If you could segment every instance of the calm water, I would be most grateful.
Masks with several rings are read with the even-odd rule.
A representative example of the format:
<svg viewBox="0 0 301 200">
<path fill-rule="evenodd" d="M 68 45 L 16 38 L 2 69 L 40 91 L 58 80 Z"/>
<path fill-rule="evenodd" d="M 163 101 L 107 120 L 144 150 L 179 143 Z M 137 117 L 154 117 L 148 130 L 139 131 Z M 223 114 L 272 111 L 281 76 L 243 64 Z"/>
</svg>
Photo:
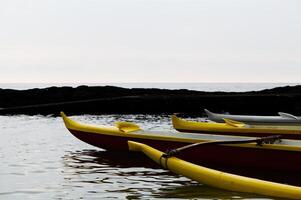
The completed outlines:
<svg viewBox="0 0 301 200">
<path fill-rule="evenodd" d="M 205 83 L 199 82 L 201 83 L 54 83 L 0 83 L 0 88 L 7 89 L 20 89 L 18 90 L 37 88 L 42 88 L 54 86 L 69 86 L 76 87 L 80 85 L 97 86 L 103 86 L 108 85 L 129 88 L 150 88 L 173 89 L 185 89 L 201 91 L 233 91 L 237 92 L 252 91 L 257 91 L 265 89 L 269 89 L 277 87 L 286 86 L 291 86 L 300 85 L 301 83 Z"/>
<path fill-rule="evenodd" d="M 271 199 L 252 195 L 225 191 L 201 185 L 186 178 L 174 174 L 161 168 L 142 155 L 131 153 L 115 153 L 96 148 L 82 142 L 71 135 L 64 126 L 61 118 L 57 117 L 31 116 L 19 115 L 17 116 L 0 116 L 0 161 L 0 199 L 10 200 L 27 199 L 138 199 L 260 199 Z M 100 124 L 112 124 L 116 121 L 123 120 L 135 122 L 145 129 L 160 130 L 171 130 L 169 116 L 145 115 L 107 115 L 101 116 L 84 115 L 72 117 L 79 121 Z"/>
</svg>

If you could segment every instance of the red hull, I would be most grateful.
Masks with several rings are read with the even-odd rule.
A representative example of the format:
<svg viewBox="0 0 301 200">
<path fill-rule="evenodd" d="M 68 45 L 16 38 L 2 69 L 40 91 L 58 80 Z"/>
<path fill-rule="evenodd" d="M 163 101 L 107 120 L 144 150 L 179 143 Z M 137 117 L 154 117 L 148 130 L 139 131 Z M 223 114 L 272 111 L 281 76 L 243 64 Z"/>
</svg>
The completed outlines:
<svg viewBox="0 0 301 200">
<path fill-rule="evenodd" d="M 269 180 L 287 182 L 297 185 L 301 185 L 301 174 L 297 179 L 296 175 L 301 171 L 301 153 L 290 151 L 265 149 L 240 147 L 220 145 L 202 146 L 183 152 L 176 156 L 190 162 L 204 166 L 233 173 L 261 178 Z M 72 130 L 70 131 L 73 135 L 84 142 L 103 149 L 117 151 L 128 151 L 127 141 L 129 140 L 143 143 L 153 147 L 162 151 L 168 150 L 187 145 L 187 143 L 180 142 L 156 140 L 125 137 L 105 135 L 91 133 Z"/>
</svg>

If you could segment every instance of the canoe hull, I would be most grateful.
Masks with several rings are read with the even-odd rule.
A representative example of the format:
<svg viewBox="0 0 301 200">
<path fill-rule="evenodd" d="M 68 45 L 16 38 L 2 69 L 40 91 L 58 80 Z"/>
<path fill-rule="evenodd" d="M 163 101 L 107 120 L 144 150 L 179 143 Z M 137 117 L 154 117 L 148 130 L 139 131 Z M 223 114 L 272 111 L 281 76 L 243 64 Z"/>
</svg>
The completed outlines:
<svg viewBox="0 0 301 200">
<path fill-rule="evenodd" d="M 301 152 L 279 150 L 254 148 L 243 148 L 238 146 L 220 145 L 209 145 L 207 146 L 202 146 L 191 149 L 193 150 L 188 150 L 179 154 L 178 157 L 193 163 L 216 169 L 247 176 L 262 178 L 266 180 L 280 181 L 284 181 L 298 185 L 300 184 L 300 179 L 296 179 L 296 174 L 300 174 L 301 168 Z M 89 144 L 106 150 L 117 151 L 128 151 L 128 145 L 127 143 L 129 140 L 146 144 L 162 151 L 164 151 L 188 145 L 184 142 L 167 141 L 161 140 L 145 139 L 129 137 L 123 136 L 125 137 L 98 134 L 69 129 L 70 132 L 76 137 L 82 141 Z"/>
<path fill-rule="evenodd" d="M 239 115 L 221 114 L 215 113 L 208 111 L 210 110 L 205 109 L 205 111 L 208 117 L 211 121 L 222 123 L 224 122 L 224 119 L 229 119 L 242 122 L 253 125 L 276 125 L 274 124 L 286 126 L 287 125 L 301 125 L 301 118 L 299 117 L 291 116 L 293 117 L 275 116 L 261 116 L 243 115 Z M 289 116 L 291 114 L 289 114 L 284 113 Z"/>
<path fill-rule="evenodd" d="M 172 118 L 172 122 L 173 126 L 176 130 L 181 132 L 214 134 L 223 135 L 247 136 L 252 137 L 264 137 L 274 135 L 280 135 L 286 139 L 294 139 L 301 140 L 301 126 L 292 127 L 288 126 L 271 126 L 255 125 L 251 126 L 241 123 L 236 125 L 238 126 L 225 123 L 205 122 L 190 121 L 179 118 L 173 114 Z"/>
</svg>

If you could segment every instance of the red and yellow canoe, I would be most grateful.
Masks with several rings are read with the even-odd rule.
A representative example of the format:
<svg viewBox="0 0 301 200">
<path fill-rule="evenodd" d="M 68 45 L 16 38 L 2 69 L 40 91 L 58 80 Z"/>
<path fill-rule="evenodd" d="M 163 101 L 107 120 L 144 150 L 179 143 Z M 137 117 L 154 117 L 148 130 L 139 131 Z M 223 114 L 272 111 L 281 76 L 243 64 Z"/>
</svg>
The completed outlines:
<svg viewBox="0 0 301 200">
<path fill-rule="evenodd" d="M 227 171 L 244 175 L 266 176 L 267 179 L 275 178 L 274 174 L 277 174 L 276 178 L 283 179 L 293 177 L 292 181 L 296 181 L 301 185 L 301 178 L 295 178 L 300 174 L 301 168 L 301 141 L 295 140 L 290 140 L 282 139 L 279 143 L 259 145 L 255 143 L 216 145 L 202 145 L 183 152 L 179 154 L 179 158 L 183 158 L 187 161 L 202 165 L 208 167 Z M 162 151 L 174 149 L 190 144 L 202 142 L 221 141 L 244 141 L 251 138 L 249 137 L 227 136 L 207 134 L 189 133 L 182 133 L 175 131 L 144 131 L 135 124 L 124 122 L 117 123 L 116 126 L 108 126 L 84 124 L 68 118 L 64 113 L 60 113 L 63 119 L 66 127 L 73 135 L 84 142 L 97 147 L 108 150 L 121 151 L 128 151 L 128 142 L 129 140 L 146 144 Z"/>
</svg>

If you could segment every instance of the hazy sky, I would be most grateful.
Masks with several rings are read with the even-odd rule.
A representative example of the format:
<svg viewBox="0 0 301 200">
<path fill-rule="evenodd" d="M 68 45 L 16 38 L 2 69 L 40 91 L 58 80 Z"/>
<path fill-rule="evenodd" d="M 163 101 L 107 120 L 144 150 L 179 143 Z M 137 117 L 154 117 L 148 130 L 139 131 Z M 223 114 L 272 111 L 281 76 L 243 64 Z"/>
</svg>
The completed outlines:
<svg viewBox="0 0 301 200">
<path fill-rule="evenodd" d="M 0 82 L 154 82 L 301 82 L 301 1 L 294 0 L 161 0 L 0 0 Z"/>
</svg>

